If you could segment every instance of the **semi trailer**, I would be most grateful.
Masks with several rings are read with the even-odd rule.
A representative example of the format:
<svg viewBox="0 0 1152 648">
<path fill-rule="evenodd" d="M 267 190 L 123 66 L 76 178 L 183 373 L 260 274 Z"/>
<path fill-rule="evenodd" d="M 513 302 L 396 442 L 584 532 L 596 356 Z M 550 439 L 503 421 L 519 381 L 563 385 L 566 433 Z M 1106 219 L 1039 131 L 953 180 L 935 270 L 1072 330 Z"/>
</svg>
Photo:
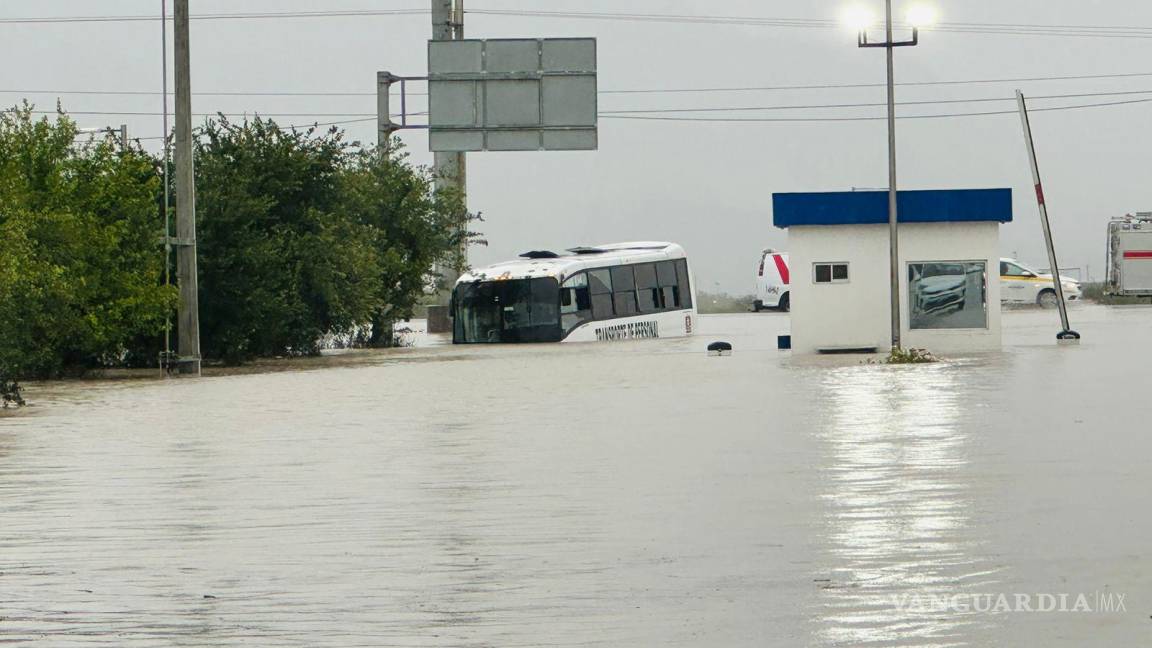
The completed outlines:
<svg viewBox="0 0 1152 648">
<path fill-rule="evenodd" d="M 1113 219 L 1108 223 L 1107 275 L 1105 285 L 1105 292 L 1110 295 L 1152 297 L 1152 212 L 1139 212 L 1135 214 Z"/>
</svg>

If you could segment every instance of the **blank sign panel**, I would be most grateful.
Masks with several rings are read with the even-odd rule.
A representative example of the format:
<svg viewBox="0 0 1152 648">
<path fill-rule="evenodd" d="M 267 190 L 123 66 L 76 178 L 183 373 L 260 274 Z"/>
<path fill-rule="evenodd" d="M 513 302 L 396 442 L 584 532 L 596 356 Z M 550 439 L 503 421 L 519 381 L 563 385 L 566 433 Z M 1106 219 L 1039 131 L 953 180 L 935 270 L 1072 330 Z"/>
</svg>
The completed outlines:
<svg viewBox="0 0 1152 648">
<path fill-rule="evenodd" d="M 543 113 L 543 126 L 595 126 L 597 121 L 597 109 L 596 78 L 589 76 L 547 76 L 542 79 Z"/>
<path fill-rule="evenodd" d="M 429 42 L 429 146 L 432 151 L 498 150 L 594 150 L 597 146 L 596 41 L 589 38 L 564 38 L 560 39 L 497 39 Z"/>
<path fill-rule="evenodd" d="M 476 127 L 482 123 L 483 116 L 479 101 L 478 93 L 480 86 L 477 81 L 429 81 L 429 123 L 431 127 L 445 126 Z"/>
<path fill-rule="evenodd" d="M 485 102 L 486 126 L 539 126 L 541 122 L 540 99 L 540 82 L 535 80 L 502 80 L 500 81 L 488 81 L 484 84 L 485 90 Z"/>
</svg>

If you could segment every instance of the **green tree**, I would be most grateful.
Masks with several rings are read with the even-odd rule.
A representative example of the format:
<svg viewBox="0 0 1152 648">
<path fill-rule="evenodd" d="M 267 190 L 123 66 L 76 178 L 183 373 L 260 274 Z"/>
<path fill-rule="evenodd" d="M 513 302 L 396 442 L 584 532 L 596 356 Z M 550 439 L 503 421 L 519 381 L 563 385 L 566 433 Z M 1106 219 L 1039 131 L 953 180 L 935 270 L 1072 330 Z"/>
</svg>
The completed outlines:
<svg viewBox="0 0 1152 648">
<path fill-rule="evenodd" d="M 342 177 L 342 211 L 348 219 L 367 227 L 380 261 L 380 292 L 372 317 L 371 333 L 368 342 L 371 346 L 386 346 L 393 343 L 392 322 L 411 317 L 424 292 L 442 289 L 439 276 L 431 271 L 435 267 L 460 271 L 465 263 L 463 249 L 467 242 L 476 240 L 476 234 L 468 228 L 478 217 L 467 213 L 461 196 L 455 191 L 433 191 L 432 177 L 428 170 L 410 165 L 397 139 L 393 141 L 387 152 L 372 148 L 358 152 Z"/>
<path fill-rule="evenodd" d="M 175 293 L 160 283 L 164 260 L 157 242 L 163 228 L 155 199 L 160 186 L 153 159 L 138 149 L 118 150 L 108 142 L 90 138 L 77 144 L 78 130 L 68 116 L 35 119 L 28 104 L 0 114 L 0 382 L 6 377 L 57 376 L 65 371 L 119 363 L 129 340 L 138 335 L 153 335 L 162 330 Z"/>
<path fill-rule="evenodd" d="M 196 168 L 202 350 L 205 355 L 235 363 L 254 356 L 312 354 L 318 352 L 320 340 L 328 332 L 347 329 L 363 319 L 377 290 L 374 253 L 363 232 L 333 214 L 339 201 L 338 178 L 345 163 L 347 147 L 340 132 L 284 131 L 271 121 L 258 118 L 234 125 L 223 118 L 206 123 L 197 141 Z"/>
<path fill-rule="evenodd" d="M 197 138 L 196 171 L 202 353 L 234 363 L 256 356 L 316 354 L 327 335 L 356 336 L 375 329 L 373 337 L 385 344 L 392 336 L 380 336 L 385 320 L 407 316 L 430 282 L 432 264 L 454 259 L 463 233 L 446 225 L 464 211 L 458 198 L 433 194 L 426 171 L 409 166 L 401 155 L 385 157 L 344 141 L 341 130 L 283 130 L 272 121 L 259 118 L 236 124 L 223 118 L 208 121 Z"/>
</svg>

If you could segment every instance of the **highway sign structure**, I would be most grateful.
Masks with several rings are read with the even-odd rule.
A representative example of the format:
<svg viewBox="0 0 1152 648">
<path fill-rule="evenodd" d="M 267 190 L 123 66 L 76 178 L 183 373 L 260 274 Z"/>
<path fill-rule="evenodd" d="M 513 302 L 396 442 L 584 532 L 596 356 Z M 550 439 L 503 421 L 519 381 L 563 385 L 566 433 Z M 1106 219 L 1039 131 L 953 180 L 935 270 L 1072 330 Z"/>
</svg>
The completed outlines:
<svg viewBox="0 0 1152 648">
<path fill-rule="evenodd" d="M 541 39 L 432 40 L 428 42 L 429 148 L 435 152 L 553 150 L 595 150 L 597 146 L 597 107 L 596 42 L 595 38 L 549 38 Z"/>
</svg>

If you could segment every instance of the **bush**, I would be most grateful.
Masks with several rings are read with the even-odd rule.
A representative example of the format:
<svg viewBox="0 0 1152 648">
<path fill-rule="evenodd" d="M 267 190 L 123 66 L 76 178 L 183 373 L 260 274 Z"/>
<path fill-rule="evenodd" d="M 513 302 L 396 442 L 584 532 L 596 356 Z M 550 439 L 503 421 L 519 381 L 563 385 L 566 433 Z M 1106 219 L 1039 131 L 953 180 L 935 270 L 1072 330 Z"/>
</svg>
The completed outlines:
<svg viewBox="0 0 1152 648">
<path fill-rule="evenodd" d="M 932 363 L 940 361 L 932 353 L 924 349 L 910 348 L 904 349 L 893 347 L 885 360 L 885 364 L 905 364 Z"/>
<path fill-rule="evenodd" d="M 9 378 L 0 376 L 0 401 L 2 401 L 2 408 L 7 409 L 10 405 L 21 406 L 25 405 L 25 401 L 22 397 L 22 389 L 19 384 Z"/>
<path fill-rule="evenodd" d="M 196 175 L 202 355 L 235 363 L 258 356 L 315 354 L 333 335 L 385 345 L 393 342 L 391 321 L 409 317 L 425 292 L 438 286 L 432 267 L 460 268 L 470 219 L 458 194 L 433 190 L 429 171 L 408 164 L 396 141 L 387 154 L 344 141 L 341 130 L 282 130 L 273 122 L 259 118 L 234 125 L 223 118 L 205 123 L 196 140 Z M 18 402 L 17 378 L 56 376 L 93 367 L 153 363 L 177 297 L 176 287 L 164 285 L 163 214 L 160 162 L 136 147 L 126 150 L 93 137 L 77 145 L 77 126 L 66 115 L 35 120 L 28 104 L 0 115 L 0 381 L 6 402 Z"/>
<path fill-rule="evenodd" d="M 392 343 L 391 320 L 407 317 L 434 279 L 430 272 L 435 263 L 456 265 L 465 235 L 460 217 L 465 212 L 458 196 L 434 192 L 427 172 L 409 166 L 399 154 L 384 155 L 345 142 L 341 131 L 284 131 L 273 122 L 258 118 L 235 125 L 222 118 L 205 124 L 197 146 L 197 202 L 202 354 L 234 363 L 256 356 L 317 354 L 324 339 L 336 336 L 363 337 L 383 345 Z"/>
<path fill-rule="evenodd" d="M 162 222 L 155 198 L 160 187 L 152 158 L 138 150 L 117 151 L 107 142 L 91 140 L 75 145 L 78 132 L 74 123 L 61 113 L 55 120 L 34 119 L 28 104 L 0 115 L 0 377 L 7 382 L 17 378 L 58 376 L 65 372 L 118 363 L 130 338 L 161 331 L 176 293 L 160 283 L 164 263 L 158 242 Z"/>
</svg>

